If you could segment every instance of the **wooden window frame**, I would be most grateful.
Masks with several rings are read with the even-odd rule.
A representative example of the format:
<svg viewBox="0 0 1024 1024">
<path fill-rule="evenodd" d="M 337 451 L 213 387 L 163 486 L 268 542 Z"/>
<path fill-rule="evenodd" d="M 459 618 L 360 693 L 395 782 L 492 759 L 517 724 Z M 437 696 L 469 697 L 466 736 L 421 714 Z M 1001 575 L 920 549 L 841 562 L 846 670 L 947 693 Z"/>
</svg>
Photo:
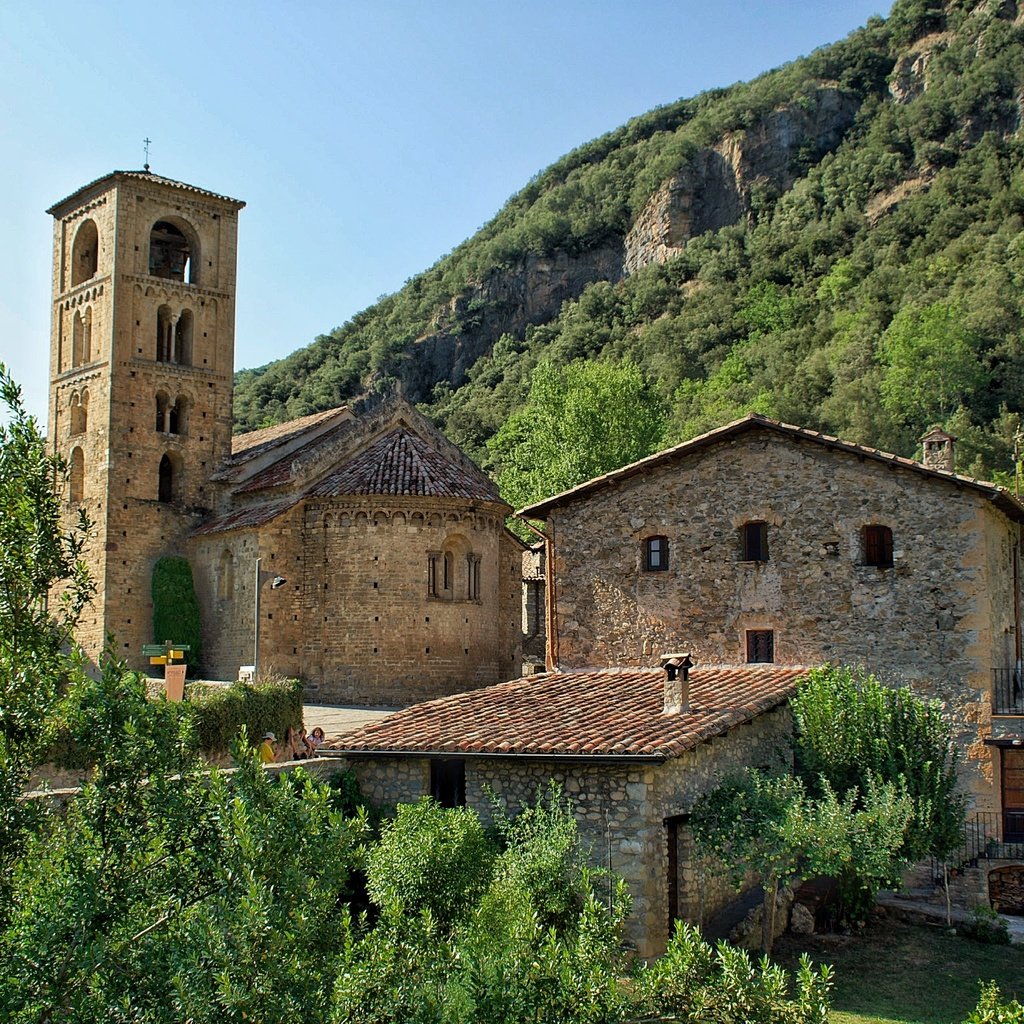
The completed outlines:
<svg viewBox="0 0 1024 1024">
<path fill-rule="evenodd" d="M 751 629 L 746 631 L 745 639 L 746 645 L 746 663 L 751 664 L 775 664 L 775 632 L 771 629 Z"/>
<path fill-rule="evenodd" d="M 643 551 L 644 565 L 644 571 L 653 572 L 667 571 L 669 564 L 669 545 L 668 538 L 663 535 L 655 535 L 645 538 Z"/>
<path fill-rule="evenodd" d="M 740 531 L 741 549 L 741 560 L 752 562 L 767 562 L 769 558 L 768 523 L 763 520 L 751 520 L 743 524 Z"/>
<path fill-rule="evenodd" d="M 893 533 L 891 528 L 883 524 L 866 524 L 862 530 L 863 552 L 863 565 L 881 568 L 890 568 L 894 567 L 893 552 Z"/>
</svg>

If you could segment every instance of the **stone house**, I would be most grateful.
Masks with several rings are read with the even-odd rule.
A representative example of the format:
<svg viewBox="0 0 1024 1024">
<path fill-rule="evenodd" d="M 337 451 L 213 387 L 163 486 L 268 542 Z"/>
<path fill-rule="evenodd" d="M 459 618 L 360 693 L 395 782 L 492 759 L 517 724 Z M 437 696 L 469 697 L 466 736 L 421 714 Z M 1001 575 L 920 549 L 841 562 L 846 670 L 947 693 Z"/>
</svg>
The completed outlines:
<svg viewBox="0 0 1024 1024">
<path fill-rule="evenodd" d="M 414 802 L 428 793 L 447 806 L 469 805 L 488 821 L 492 813 L 491 791 L 512 815 L 542 794 L 551 779 L 568 795 L 592 861 L 626 879 L 633 901 L 625 935 L 642 957 L 663 953 L 673 919 L 704 920 L 736 896 L 727 885 L 697 878 L 687 817 L 698 797 L 716 786 L 723 776 L 748 766 L 776 770 L 790 763 L 788 700 L 805 668 L 775 665 L 700 666 L 688 674 L 648 668 L 585 670 L 534 675 L 408 708 L 336 741 L 326 752 L 346 759 L 365 795 L 379 803 Z"/>
<path fill-rule="evenodd" d="M 49 441 L 70 464 L 69 519 L 84 510 L 94 524 L 85 553 L 96 584 L 96 597 L 80 624 L 78 640 L 95 659 L 108 636 L 132 668 L 148 668 L 141 649 L 152 637 L 151 577 L 155 561 L 167 554 L 189 558 L 202 613 L 206 675 L 231 679 L 251 663 L 303 678 L 322 700 L 403 704 L 505 679 L 519 672 L 522 546 L 502 525 L 509 510 L 491 481 L 401 397 L 373 398 L 232 438 L 237 221 L 243 202 L 144 171 L 115 171 L 83 187 L 49 209 L 54 219 Z"/>
<path fill-rule="evenodd" d="M 689 650 L 697 664 L 780 664 L 855 664 L 942 702 L 963 755 L 962 776 L 975 812 L 1006 834 L 1024 834 L 1024 694 L 1021 689 L 1021 528 L 1024 505 L 1003 488 L 953 471 L 953 438 L 937 430 L 924 438 L 925 462 L 918 462 L 752 414 L 735 422 L 521 510 L 521 516 L 544 521 L 549 552 L 547 668 L 569 673 L 593 666 L 651 667 L 663 651 Z"/>
</svg>

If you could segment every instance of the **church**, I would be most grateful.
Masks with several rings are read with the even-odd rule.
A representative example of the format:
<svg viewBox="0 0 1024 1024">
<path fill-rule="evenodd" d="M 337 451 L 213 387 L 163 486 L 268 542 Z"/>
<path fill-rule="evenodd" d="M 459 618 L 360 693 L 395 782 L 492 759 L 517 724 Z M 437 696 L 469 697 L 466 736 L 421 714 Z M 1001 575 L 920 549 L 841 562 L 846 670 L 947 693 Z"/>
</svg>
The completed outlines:
<svg viewBox="0 0 1024 1024">
<path fill-rule="evenodd" d="M 93 525 L 85 553 L 97 591 L 80 624 L 79 641 L 94 660 L 110 637 L 116 653 L 135 669 L 148 669 L 142 645 L 167 639 L 152 636 L 151 574 L 161 556 L 185 556 L 190 563 L 202 619 L 204 677 L 234 680 L 244 666 L 302 679 L 315 699 L 369 704 L 406 704 L 491 684 L 519 675 L 522 544 L 503 526 L 510 511 L 491 480 L 414 408 L 396 394 L 370 395 L 345 406 L 232 437 L 237 225 L 244 202 L 144 171 L 114 171 L 82 187 L 47 210 L 54 218 L 53 278 L 48 439 L 69 465 L 68 517 L 84 511 Z"/>
</svg>

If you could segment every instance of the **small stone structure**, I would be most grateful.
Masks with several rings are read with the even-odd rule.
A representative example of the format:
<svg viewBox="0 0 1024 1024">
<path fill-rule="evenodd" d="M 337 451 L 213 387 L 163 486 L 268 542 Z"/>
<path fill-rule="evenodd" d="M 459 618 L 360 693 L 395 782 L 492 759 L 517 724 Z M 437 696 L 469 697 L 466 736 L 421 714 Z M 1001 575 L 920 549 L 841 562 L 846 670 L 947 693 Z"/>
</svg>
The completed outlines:
<svg viewBox="0 0 1024 1024">
<path fill-rule="evenodd" d="M 585 844 L 596 864 L 626 878 L 633 901 L 626 934 L 641 956 L 655 955 L 664 949 L 672 919 L 705 920 L 736 895 L 724 880 L 699 877 L 687 817 L 698 798 L 744 767 L 786 768 L 791 717 L 786 703 L 804 669 L 778 666 L 705 667 L 689 674 L 684 701 L 677 703 L 677 687 L 660 670 L 609 670 L 536 675 L 409 708 L 334 742 L 331 753 L 347 759 L 365 795 L 380 804 L 412 803 L 427 793 L 449 805 L 468 804 L 490 818 L 493 793 L 512 815 L 544 793 L 550 779 L 557 782 L 570 800 Z"/>
</svg>

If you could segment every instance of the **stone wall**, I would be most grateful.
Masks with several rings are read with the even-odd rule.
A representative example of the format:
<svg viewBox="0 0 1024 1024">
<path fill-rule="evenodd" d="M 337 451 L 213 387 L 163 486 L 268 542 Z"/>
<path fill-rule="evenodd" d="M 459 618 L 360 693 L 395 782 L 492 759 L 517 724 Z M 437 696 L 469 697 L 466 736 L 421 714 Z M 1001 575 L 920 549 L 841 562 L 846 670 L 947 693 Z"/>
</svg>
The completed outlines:
<svg viewBox="0 0 1024 1024">
<path fill-rule="evenodd" d="M 777 663 L 814 665 L 827 661 L 867 667 L 890 682 L 905 682 L 943 702 L 968 761 L 965 779 L 977 809 L 998 809 L 998 795 L 992 787 L 991 754 L 981 743 L 989 729 L 991 668 L 1003 666 L 1014 637 L 1012 551 L 1017 529 L 980 494 L 942 481 L 763 431 L 750 431 L 597 491 L 553 512 L 548 526 L 556 548 L 554 595 L 557 618 L 557 663 L 564 669 L 609 665 L 653 666 L 662 651 L 690 650 L 699 664 L 746 662 L 747 631 L 772 631 Z M 863 529 L 873 523 L 893 529 L 893 567 L 865 566 Z M 740 530 L 749 521 L 767 523 L 768 561 L 743 561 Z M 668 537 L 669 569 L 662 572 L 643 571 L 643 538 L 656 535 Z"/>
<path fill-rule="evenodd" d="M 663 952 L 669 931 L 667 820 L 689 814 L 697 798 L 743 767 L 776 767 L 788 761 L 789 712 L 781 708 L 665 764 L 631 762 L 586 764 L 529 758 L 466 758 L 466 802 L 489 823 L 493 814 L 491 791 L 512 816 L 544 794 L 550 780 L 554 780 L 570 798 L 583 843 L 593 864 L 625 878 L 633 900 L 625 936 L 642 957 Z M 350 765 L 364 794 L 379 804 L 414 802 L 431 791 L 428 759 L 383 757 L 351 759 Z M 686 828 L 679 832 L 680 912 L 691 921 L 706 917 L 736 896 L 725 877 L 699 878 L 688 852 Z"/>
</svg>

